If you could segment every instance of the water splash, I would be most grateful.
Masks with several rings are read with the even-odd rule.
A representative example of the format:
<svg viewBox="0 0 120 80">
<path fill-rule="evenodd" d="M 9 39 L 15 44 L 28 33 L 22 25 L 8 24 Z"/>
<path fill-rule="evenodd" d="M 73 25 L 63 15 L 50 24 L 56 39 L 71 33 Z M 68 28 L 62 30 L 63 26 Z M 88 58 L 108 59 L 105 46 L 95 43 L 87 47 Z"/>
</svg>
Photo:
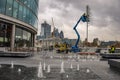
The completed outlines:
<svg viewBox="0 0 120 80">
<path fill-rule="evenodd" d="M 87 68 L 86 73 L 90 73 L 90 70 L 88 69 Z"/>
<path fill-rule="evenodd" d="M 95 60 L 95 56 L 92 56 L 92 60 Z"/>
<path fill-rule="evenodd" d="M 72 59 L 72 56 L 69 56 L 70 59 Z"/>
<path fill-rule="evenodd" d="M 50 56 L 51 59 L 53 59 L 53 56 Z"/>
<path fill-rule="evenodd" d="M 43 70 L 46 70 L 46 64 L 44 62 L 43 66 Z"/>
<path fill-rule="evenodd" d="M 77 71 L 81 70 L 80 69 L 80 67 L 78 63 L 77 65 Z"/>
<path fill-rule="evenodd" d="M 14 68 L 14 64 L 12 60 L 11 64 L 11 68 Z"/>
<path fill-rule="evenodd" d="M 66 79 L 67 78 L 70 76 L 66 75 Z"/>
<path fill-rule="evenodd" d="M 79 61 L 80 57 L 79 54 L 77 58 Z"/>
<path fill-rule="evenodd" d="M 62 60 L 61 67 L 60 73 L 65 73 L 64 66 L 64 62 Z"/>
<path fill-rule="evenodd" d="M 50 65 L 48 65 L 47 69 L 47 73 L 50 73 L 51 69 L 50 70 Z"/>
<path fill-rule="evenodd" d="M 0 68 L 2 68 L 2 65 L 0 63 Z"/>
<path fill-rule="evenodd" d="M 38 67 L 38 72 L 37 76 L 40 78 L 43 78 L 43 72 L 41 62 L 40 63 Z"/>
<path fill-rule="evenodd" d="M 62 59 L 62 56 L 60 56 L 60 59 Z"/>
<path fill-rule="evenodd" d="M 20 74 L 22 70 L 19 68 L 18 71 Z"/>
<path fill-rule="evenodd" d="M 73 69 L 73 66 L 71 62 L 70 68 Z"/>
</svg>

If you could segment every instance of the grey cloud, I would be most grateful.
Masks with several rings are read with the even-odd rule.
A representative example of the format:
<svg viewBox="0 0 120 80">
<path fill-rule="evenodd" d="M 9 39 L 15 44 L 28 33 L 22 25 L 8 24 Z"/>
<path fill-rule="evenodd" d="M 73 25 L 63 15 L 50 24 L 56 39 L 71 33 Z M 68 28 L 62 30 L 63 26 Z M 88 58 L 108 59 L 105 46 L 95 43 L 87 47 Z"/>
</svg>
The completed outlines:
<svg viewBox="0 0 120 80">
<path fill-rule="evenodd" d="M 109 26 L 109 24 L 104 24 L 108 22 L 107 21 L 105 18 L 108 16 L 110 16 L 114 21 L 119 23 L 120 19 L 120 13 L 119 9 L 120 5 L 120 1 L 118 0 L 58 0 L 65 5 L 66 4 L 71 4 L 76 8 L 79 10 L 84 11 L 85 11 L 85 7 L 88 3 L 89 7 L 90 5 L 91 11 L 92 16 L 90 17 L 96 16 L 97 18 L 97 15 L 99 19 L 96 19 L 95 23 L 99 24 L 95 26 L 101 27 L 99 26 L 104 27 Z M 74 13 L 74 10 L 73 11 Z M 98 20 L 100 21 L 97 21 Z"/>
<path fill-rule="evenodd" d="M 62 21 L 58 21 L 62 26 L 62 23 L 66 23 L 68 25 L 72 27 L 76 22 L 82 14 L 83 13 L 87 10 L 85 9 L 86 5 L 89 5 L 90 7 L 91 16 L 90 17 L 91 21 L 90 24 L 95 27 L 100 28 L 107 28 L 112 30 L 112 33 L 120 33 L 119 28 L 120 30 L 120 9 L 119 11 L 120 5 L 120 0 L 40 0 L 41 4 L 42 3 L 40 7 L 40 14 L 44 14 L 46 10 L 47 9 L 54 10 L 52 9 L 59 11 L 59 14 L 55 14 L 60 18 L 58 19 Z M 53 16 L 54 18 L 54 15 Z M 107 35 L 107 32 L 106 33 Z"/>
</svg>

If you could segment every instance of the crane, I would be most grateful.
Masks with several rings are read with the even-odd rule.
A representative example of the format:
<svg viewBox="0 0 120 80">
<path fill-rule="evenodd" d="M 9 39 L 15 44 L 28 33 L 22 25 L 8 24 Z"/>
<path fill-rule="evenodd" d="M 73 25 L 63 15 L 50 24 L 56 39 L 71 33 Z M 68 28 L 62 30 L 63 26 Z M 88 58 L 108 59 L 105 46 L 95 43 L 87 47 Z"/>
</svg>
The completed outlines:
<svg viewBox="0 0 120 80">
<path fill-rule="evenodd" d="M 74 29 L 76 33 L 78 38 L 74 46 L 73 45 L 71 51 L 77 53 L 75 52 L 80 52 L 80 48 L 79 50 L 78 45 L 80 38 L 80 36 L 76 28 L 81 20 L 83 21 L 81 22 L 87 22 L 88 20 L 88 16 L 84 13 L 77 22 L 73 29 Z"/>
</svg>

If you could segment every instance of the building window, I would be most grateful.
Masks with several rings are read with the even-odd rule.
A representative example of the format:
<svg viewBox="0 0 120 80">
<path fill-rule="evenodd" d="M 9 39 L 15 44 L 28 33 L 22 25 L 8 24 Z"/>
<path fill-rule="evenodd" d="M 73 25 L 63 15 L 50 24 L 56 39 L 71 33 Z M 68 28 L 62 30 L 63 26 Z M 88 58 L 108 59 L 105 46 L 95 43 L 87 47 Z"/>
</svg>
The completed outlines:
<svg viewBox="0 0 120 80">
<path fill-rule="evenodd" d="M 24 47 L 30 47 L 31 45 L 31 33 L 29 33 L 29 32 L 24 30 L 23 33 L 23 39 Z"/>
<path fill-rule="evenodd" d="M 6 0 L 1 0 L 0 3 L 0 13 L 3 13 L 4 15 L 5 11 Z"/>
<path fill-rule="evenodd" d="M 15 0 L 14 2 L 13 9 L 13 17 L 17 18 L 18 14 L 18 4 Z"/>
<path fill-rule="evenodd" d="M 28 17 L 29 21 L 28 19 L 30 25 L 32 25 L 32 14 L 31 11 L 30 13 L 28 9 L 29 14 L 28 12 L 27 15 L 29 15 Z"/>
<path fill-rule="evenodd" d="M 12 29 L 10 24 L 5 23 L 0 21 L 0 47 L 9 47 L 10 45 L 10 41 L 11 29 Z"/>
<path fill-rule="evenodd" d="M 23 45 L 22 38 L 23 40 L 22 36 L 23 34 L 22 33 L 22 29 L 21 28 L 17 28 L 16 26 L 15 35 L 15 47 L 22 47 Z"/>
<path fill-rule="evenodd" d="M 19 10 L 18 19 L 23 20 L 23 6 L 19 5 Z"/>
<path fill-rule="evenodd" d="M 23 9 L 23 21 L 27 23 L 27 18 L 26 20 L 27 16 L 26 18 L 27 12 L 27 10 L 25 6 Z"/>
<path fill-rule="evenodd" d="M 22 28 L 16 27 L 15 38 L 15 47 L 32 47 L 32 41 L 33 43 L 32 39 L 32 36 L 30 32 Z"/>
<path fill-rule="evenodd" d="M 6 15 L 11 16 L 12 16 L 12 15 L 13 6 L 12 8 L 13 0 L 7 0 L 6 9 Z"/>
</svg>

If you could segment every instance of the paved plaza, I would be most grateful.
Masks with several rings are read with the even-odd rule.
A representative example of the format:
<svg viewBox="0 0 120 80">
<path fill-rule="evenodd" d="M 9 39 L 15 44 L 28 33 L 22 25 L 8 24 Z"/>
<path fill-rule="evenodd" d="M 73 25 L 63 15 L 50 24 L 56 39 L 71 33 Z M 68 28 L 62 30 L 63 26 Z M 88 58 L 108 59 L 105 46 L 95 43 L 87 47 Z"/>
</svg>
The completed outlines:
<svg viewBox="0 0 120 80">
<path fill-rule="evenodd" d="M 39 52 L 33 54 L 35 55 L 30 57 L 24 58 L 16 58 L 4 57 L 0 57 L 0 60 L 1 68 L 3 64 L 9 64 L 9 67 L 12 64 L 17 65 L 21 65 L 25 66 L 29 68 L 33 68 L 34 67 L 38 69 L 38 68 L 41 62 L 42 67 L 44 65 L 46 65 L 46 71 L 43 71 L 43 75 L 47 78 L 41 79 L 43 78 L 37 79 L 30 79 L 33 80 L 119 80 L 120 78 L 120 73 L 110 69 L 109 65 L 107 60 L 100 60 L 101 57 L 98 55 L 92 55 L 85 56 L 83 55 L 81 56 L 77 54 L 73 53 L 66 54 L 62 53 L 61 54 L 55 53 L 55 51 L 43 51 Z M 64 73 L 62 74 L 60 73 L 61 69 L 61 66 L 63 62 L 65 64 L 62 67 L 64 69 Z M 46 74 L 48 64 L 50 67 L 50 74 Z M 78 68 L 78 64 L 79 66 L 79 70 L 77 70 Z M 33 75 L 37 75 L 37 72 L 36 74 Z M 26 80 L 28 80 L 27 78 Z M 33 72 L 34 74 L 34 71 Z M 53 78 L 50 78 L 51 77 Z"/>
</svg>

